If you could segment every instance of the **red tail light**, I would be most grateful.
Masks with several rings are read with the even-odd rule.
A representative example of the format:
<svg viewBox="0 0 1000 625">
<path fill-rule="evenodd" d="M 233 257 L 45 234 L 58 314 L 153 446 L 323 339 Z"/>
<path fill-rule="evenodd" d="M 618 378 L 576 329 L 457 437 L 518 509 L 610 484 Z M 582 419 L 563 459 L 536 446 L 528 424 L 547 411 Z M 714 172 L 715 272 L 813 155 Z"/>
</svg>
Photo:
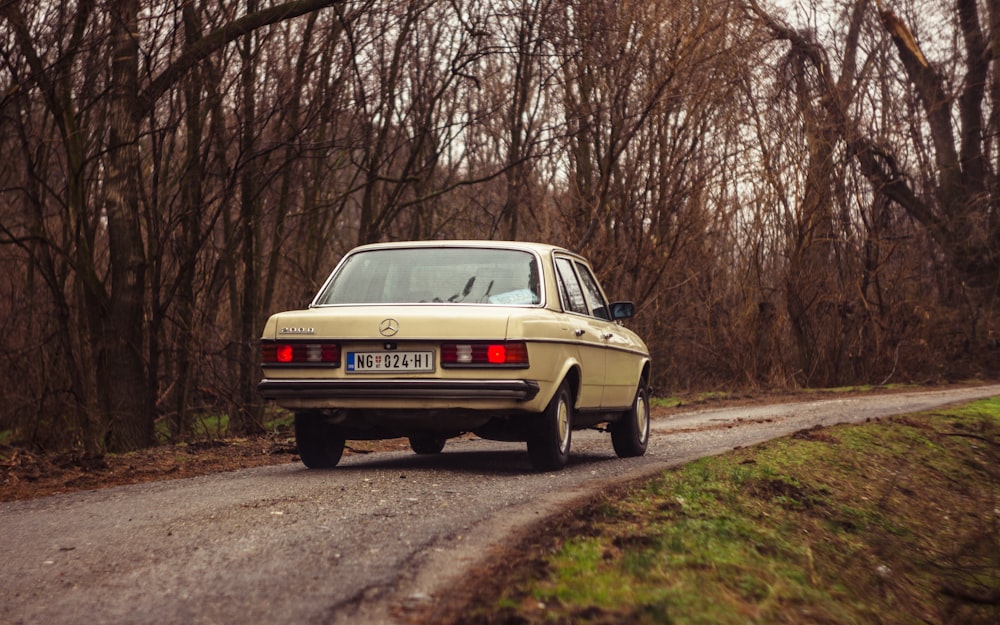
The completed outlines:
<svg viewBox="0 0 1000 625">
<path fill-rule="evenodd" d="M 266 341 L 261 344 L 261 360 L 264 365 L 284 364 L 305 365 L 339 366 L 341 357 L 339 344 L 331 343 L 289 342 L 285 343 Z"/>
<path fill-rule="evenodd" d="M 506 342 L 446 343 L 441 346 L 441 362 L 443 367 L 482 366 L 515 367 L 524 368 L 529 366 L 528 353 L 526 342 Z"/>
</svg>

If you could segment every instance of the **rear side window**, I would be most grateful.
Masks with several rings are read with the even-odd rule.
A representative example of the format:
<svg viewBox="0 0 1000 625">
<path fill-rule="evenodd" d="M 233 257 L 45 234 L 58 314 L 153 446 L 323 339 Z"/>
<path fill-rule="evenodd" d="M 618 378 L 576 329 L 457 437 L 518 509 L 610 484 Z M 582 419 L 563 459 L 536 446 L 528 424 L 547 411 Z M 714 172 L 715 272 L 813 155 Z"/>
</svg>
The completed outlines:
<svg viewBox="0 0 1000 625">
<path fill-rule="evenodd" d="M 556 257 L 557 278 L 564 310 L 572 312 L 610 320 L 609 307 L 601 289 L 591 270 L 585 263 L 565 257 Z"/>
<path fill-rule="evenodd" d="M 537 258 L 527 251 L 480 248 L 397 248 L 369 250 L 351 254 L 343 261 L 315 301 L 314 305 L 421 303 L 465 303 L 507 305 L 538 305 L 541 301 Z"/>
<path fill-rule="evenodd" d="M 584 293 L 573 267 L 573 262 L 569 258 L 557 257 L 556 262 L 557 274 L 562 302 L 565 310 L 585 315 L 589 314 Z"/>
</svg>

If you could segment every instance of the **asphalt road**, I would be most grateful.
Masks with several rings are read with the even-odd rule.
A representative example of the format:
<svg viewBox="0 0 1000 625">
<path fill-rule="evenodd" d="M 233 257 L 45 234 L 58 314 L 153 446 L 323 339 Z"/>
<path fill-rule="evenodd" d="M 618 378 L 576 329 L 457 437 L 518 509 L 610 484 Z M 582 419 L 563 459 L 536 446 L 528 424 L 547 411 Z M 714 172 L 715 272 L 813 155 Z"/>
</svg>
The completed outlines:
<svg viewBox="0 0 1000 625">
<path fill-rule="evenodd" d="M 311 471 L 295 464 L 0 504 L 0 624 L 268 624 L 403 623 L 408 610 L 425 610 L 488 551 L 543 518 L 615 482 L 642 477 L 688 461 L 809 428 L 924 410 L 972 399 L 1000 395 L 1000 385 L 973 388 L 698 411 L 655 420 L 649 451 L 642 459 L 617 460 L 607 434 L 575 432 L 570 466 L 560 473 L 532 473 L 523 445 L 471 440 L 451 442 L 440 456 L 387 453 L 348 457 L 333 471 Z"/>
</svg>

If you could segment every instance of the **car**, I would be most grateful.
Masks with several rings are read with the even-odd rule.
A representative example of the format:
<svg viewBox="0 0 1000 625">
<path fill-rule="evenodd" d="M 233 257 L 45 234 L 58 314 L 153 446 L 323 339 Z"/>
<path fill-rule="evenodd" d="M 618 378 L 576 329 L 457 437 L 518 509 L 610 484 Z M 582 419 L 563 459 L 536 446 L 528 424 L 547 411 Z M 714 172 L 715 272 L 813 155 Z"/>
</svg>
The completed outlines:
<svg viewBox="0 0 1000 625">
<path fill-rule="evenodd" d="M 621 323 L 636 312 L 632 301 L 609 302 L 586 258 L 561 247 L 539 243 L 480 241 L 422 241 L 363 245 L 348 252 L 334 269 L 307 309 L 276 313 L 268 319 L 261 340 L 261 396 L 294 413 L 295 439 L 301 460 L 308 468 L 330 468 L 339 463 L 347 440 L 407 439 L 416 454 L 440 454 L 448 439 L 470 433 L 485 439 L 525 442 L 531 466 L 539 471 L 561 470 L 568 461 L 573 430 L 596 428 L 609 432 L 617 457 L 644 455 L 650 434 L 649 402 L 651 363 L 648 348 L 639 336 Z"/>
</svg>

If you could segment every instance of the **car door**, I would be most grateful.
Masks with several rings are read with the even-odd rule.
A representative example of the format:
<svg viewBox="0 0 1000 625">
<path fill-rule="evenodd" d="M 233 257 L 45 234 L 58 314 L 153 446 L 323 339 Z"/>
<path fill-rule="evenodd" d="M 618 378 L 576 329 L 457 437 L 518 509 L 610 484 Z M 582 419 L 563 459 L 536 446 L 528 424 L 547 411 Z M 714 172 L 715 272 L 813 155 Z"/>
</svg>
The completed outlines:
<svg viewBox="0 0 1000 625">
<path fill-rule="evenodd" d="M 581 365 L 581 376 L 579 397 L 577 399 L 577 407 L 583 409 L 597 409 L 602 405 L 606 373 L 605 329 L 600 320 L 592 316 L 583 287 L 576 271 L 574 259 L 557 255 L 555 262 L 561 301 L 578 348 Z"/>
<path fill-rule="evenodd" d="M 577 260 L 576 267 L 588 306 L 594 319 L 593 330 L 601 337 L 601 346 L 605 354 L 605 374 L 602 394 L 601 407 L 605 409 L 625 408 L 631 405 L 637 382 L 635 356 L 632 350 L 633 345 L 620 325 L 612 320 L 611 311 L 607 300 L 596 278 L 588 266 Z"/>
</svg>

